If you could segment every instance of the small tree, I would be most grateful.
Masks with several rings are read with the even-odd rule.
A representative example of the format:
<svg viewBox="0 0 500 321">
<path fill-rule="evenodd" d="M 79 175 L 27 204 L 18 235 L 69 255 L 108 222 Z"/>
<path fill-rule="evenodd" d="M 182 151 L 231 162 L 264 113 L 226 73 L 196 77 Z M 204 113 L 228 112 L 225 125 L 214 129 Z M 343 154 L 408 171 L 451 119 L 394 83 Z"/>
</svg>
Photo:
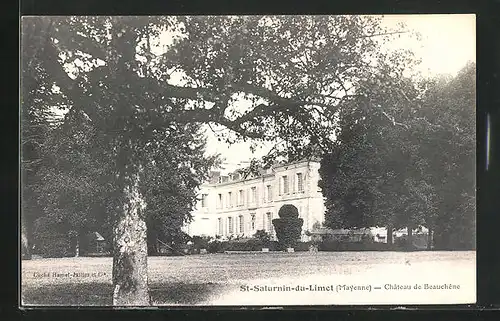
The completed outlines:
<svg viewBox="0 0 500 321">
<path fill-rule="evenodd" d="M 198 236 L 196 235 L 192 237 L 192 241 L 195 249 L 207 249 L 209 245 L 209 244 L 212 240 L 212 238 L 207 236 Z"/>
<path fill-rule="evenodd" d="M 302 218 L 298 218 L 299 214 L 297 209 L 294 205 L 288 204 L 284 204 L 280 209 L 278 214 L 279 218 L 272 221 L 276 231 L 276 235 L 281 246 L 287 248 L 296 246 L 297 241 L 300 237 L 301 229 L 302 231 L 303 220 Z"/>
</svg>

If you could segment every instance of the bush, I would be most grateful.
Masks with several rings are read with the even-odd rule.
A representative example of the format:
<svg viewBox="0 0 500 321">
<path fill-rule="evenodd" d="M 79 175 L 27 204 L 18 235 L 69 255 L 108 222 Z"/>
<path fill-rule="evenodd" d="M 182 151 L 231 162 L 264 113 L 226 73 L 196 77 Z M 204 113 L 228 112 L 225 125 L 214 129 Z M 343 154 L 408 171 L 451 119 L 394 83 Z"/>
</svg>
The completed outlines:
<svg viewBox="0 0 500 321">
<path fill-rule="evenodd" d="M 436 229 L 433 235 L 433 244 L 435 250 L 476 250 L 475 230 L 469 231 L 464 231 L 467 226 L 462 226 L 454 229 L 444 229 L 440 227 L 436 228 Z"/>
<path fill-rule="evenodd" d="M 193 248 L 197 250 L 204 249 L 208 249 L 209 244 L 212 239 L 211 237 L 205 236 L 193 236 L 191 240 L 193 243 Z"/>
<path fill-rule="evenodd" d="M 289 204 L 285 204 L 279 210 L 278 214 L 280 218 L 275 219 L 271 222 L 273 223 L 280 246 L 286 248 L 295 246 L 300 238 L 301 233 L 304 220 L 299 217 L 298 209 L 293 205 Z"/>
<path fill-rule="evenodd" d="M 295 246 L 294 251 L 299 252 L 309 251 L 310 250 L 310 246 L 314 244 L 311 242 L 298 242 Z"/>
<path fill-rule="evenodd" d="M 372 242 L 345 242 L 337 240 L 325 240 L 325 241 L 318 243 L 318 251 L 392 251 L 400 249 L 397 244 L 392 245 L 384 243 Z"/>
<path fill-rule="evenodd" d="M 274 226 L 279 243 L 285 248 L 290 247 L 295 247 L 295 246 L 300 238 L 300 236 L 302 229 L 303 222 L 304 222 L 302 218 L 280 218 L 278 219 L 274 219 L 272 222 Z"/>
<path fill-rule="evenodd" d="M 222 242 L 218 240 L 214 240 L 213 242 L 208 243 L 207 252 L 210 253 L 222 253 L 224 252 L 226 247 L 227 247 L 227 242 Z"/>
<path fill-rule="evenodd" d="M 232 241 L 228 242 L 227 243 L 226 251 L 261 251 L 264 246 L 262 241 L 253 239 L 252 239 L 242 242 L 236 242 Z"/>
<path fill-rule="evenodd" d="M 284 204 L 280 209 L 278 213 L 279 218 L 286 219 L 286 218 L 290 218 L 297 219 L 299 216 L 298 210 L 294 205 L 288 204 Z"/>
<path fill-rule="evenodd" d="M 253 236 L 254 239 L 260 240 L 263 244 L 263 246 L 264 246 L 269 243 L 271 237 L 269 233 L 268 233 L 264 230 L 257 230 L 255 234 Z"/>
<path fill-rule="evenodd" d="M 262 251 L 262 248 L 269 248 L 270 251 L 274 251 L 283 250 L 276 241 L 271 241 L 264 243 L 259 240 L 253 239 L 249 239 L 242 241 L 236 241 L 234 240 L 221 242 L 216 240 L 208 244 L 207 252 L 212 253 L 223 253 L 226 251 Z"/>
</svg>

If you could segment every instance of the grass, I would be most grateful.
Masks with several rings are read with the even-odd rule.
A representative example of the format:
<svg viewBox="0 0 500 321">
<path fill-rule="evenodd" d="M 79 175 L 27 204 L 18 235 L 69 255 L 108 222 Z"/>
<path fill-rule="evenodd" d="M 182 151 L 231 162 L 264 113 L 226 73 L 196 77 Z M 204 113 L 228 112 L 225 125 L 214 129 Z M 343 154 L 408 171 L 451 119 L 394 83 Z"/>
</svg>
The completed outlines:
<svg viewBox="0 0 500 321">
<path fill-rule="evenodd" d="M 155 305 L 188 305 L 205 304 L 213 298 L 234 291 L 240 284 L 250 281 L 292 277 L 298 278 L 319 275 L 362 275 L 372 268 L 384 265 L 402 266 L 410 262 L 445 262 L 454 266 L 467 265 L 475 262 L 475 252 L 324 252 L 314 253 L 303 252 L 299 253 L 233 254 L 216 254 L 175 257 L 150 257 L 148 261 L 150 290 L 152 300 Z M 112 258 L 81 258 L 46 259 L 22 261 L 22 293 L 24 305 L 66 305 L 107 306 L 112 304 L 112 285 L 111 280 Z M 60 276 L 52 276 L 55 271 Z"/>
<path fill-rule="evenodd" d="M 69 283 L 65 284 L 52 284 L 41 286 L 26 286 L 23 290 L 23 300 L 24 304 L 29 305 L 69 306 L 108 306 L 112 305 L 112 284 L 105 283 L 89 282 L 91 283 L 73 284 Z M 170 305 L 194 305 L 202 303 L 206 298 L 212 295 L 222 294 L 225 291 L 230 290 L 230 287 L 214 283 L 195 284 L 185 283 L 169 283 L 167 284 L 154 284 L 150 285 L 150 293 L 152 301 L 155 305 L 169 304 Z"/>
</svg>

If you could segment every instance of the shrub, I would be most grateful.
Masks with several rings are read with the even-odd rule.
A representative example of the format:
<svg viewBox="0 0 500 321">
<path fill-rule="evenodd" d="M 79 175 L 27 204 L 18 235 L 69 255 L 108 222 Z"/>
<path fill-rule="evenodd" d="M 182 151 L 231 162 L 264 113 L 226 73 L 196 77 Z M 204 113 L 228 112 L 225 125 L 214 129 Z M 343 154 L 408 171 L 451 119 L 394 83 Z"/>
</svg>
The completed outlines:
<svg viewBox="0 0 500 321">
<path fill-rule="evenodd" d="M 258 230 L 253 236 L 253 238 L 259 240 L 262 244 L 263 247 L 267 247 L 270 241 L 271 237 L 269 233 L 268 233 L 264 230 Z"/>
<path fill-rule="evenodd" d="M 300 238 L 303 222 L 304 222 L 302 218 L 298 219 L 290 218 L 279 218 L 272 221 L 274 226 L 279 243 L 285 248 L 290 247 L 294 247 Z"/>
<path fill-rule="evenodd" d="M 320 222 L 316 221 L 312 226 L 313 231 L 314 230 L 317 230 L 321 228 L 322 226 Z"/>
<path fill-rule="evenodd" d="M 192 239 L 193 244 L 193 248 L 198 250 L 201 249 L 208 249 L 209 244 L 212 239 L 211 237 L 205 236 L 193 236 Z"/>
<path fill-rule="evenodd" d="M 297 219 L 299 216 L 298 210 L 294 205 L 288 204 L 284 204 L 280 209 L 278 213 L 279 218 L 285 219 L 288 218 L 292 218 Z"/>
<path fill-rule="evenodd" d="M 263 247 L 263 242 L 259 240 L 255 240 L 250 239 L 243 242 L 231 242 L 231 241 L 227 243 L 226 251 L 261 251 Z"/>
<path fill-rule="evenodd" d="M 280 218 L 275 219 L 271 222 L 273 223 L 280 246 L 284 248 L 290 247 L 294 247 L 299 239 L 302 230 L 303 220 L 304 219 L 298 218 L 299 214 L 297 209 L 294 205 L 288 204 L 284 204 L 280 209 L 278 213 Z"/>
<path fill-rule="evenodd" d="M 59 232 L 63 228 L 57 223 L 53 222 L 50 218 L 43 217 L 35 221 L 33 234 L 35 239 L 35 245 L 34 254 L 38 254 L 44 257 L 64 257 L 74 255 L 74 249 L 72 249 L 70 238 L 67 234 Z"/>
<path fill-rule="evenodd" d="M 207 250 L 210 253 L 222 253 L 226 251 L 261 251 L 265 247 L 272 251 L 284 250 L 284 248 L 280 246 L 278 242 L 274 241 L 270 241 L 264 244 L 262 241 L 254 239 L 246 239 L 248 240 L 238 241 L 233 240 L 221 242 L 219 241 L 214 241 L 209 244 Z"/>
<path fill-rule="evenodd" d="M 224 252 L 226 247 L 227 247 L 227 242 L 222 242 L 218 240 L 214 240 L 213 242 L 208 243 L 208 246 L 207 251 L 210 253 L 222 253 Z"/>
<path fill-rule="evenodd" d="M 392 245 L 384 243 L 372 242 L 345 242 L 337 240 L 328 239 L 323 241 L 318 244 L 318 250 L 321 251 L 387 251 L 391 250 L 392 251 L 400 248 L 396 245 Z"/>
<path fill-rule="evenodd" d="M 295 246 L 294 250 L 297 252 L 301 252 L 308 251 L 310 250 L 310 246 L 314 243 L 310 242 L 298 242 Z"/>
</svg>

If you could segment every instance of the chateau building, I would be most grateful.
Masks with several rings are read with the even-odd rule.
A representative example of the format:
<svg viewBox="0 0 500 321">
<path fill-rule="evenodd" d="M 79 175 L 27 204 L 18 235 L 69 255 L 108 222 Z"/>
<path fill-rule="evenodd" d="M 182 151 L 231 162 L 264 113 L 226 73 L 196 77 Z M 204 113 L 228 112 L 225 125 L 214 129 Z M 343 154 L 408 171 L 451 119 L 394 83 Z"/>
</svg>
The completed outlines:
<svg viewBox="0 0 500 321">
<path fill-rule="evenodd" d="M 263 171 L 257 176 L 244 178 L 238 171 L 224 175 L 219 172 L 214 172 L 209 182 L 201 186 L 199 194 L 200 200 L 192 214 L 193 218 L 192 222 L 184 227 L 184 231 L 190 235 L 220 236 L 224 238 L 231 236 L 243 236 L 250 237 L 258 230 L 265 230 L 275 238 L 275 234 L 272 220 L 278 217 L 278 211 L 284 204 L 292 204 L 298 209 L 299 215 L 304 221 L 302 229 L 302 240 L 309 240 L 304 232 L 312 230 L 314 223 L 323 223 L 325 210 L 323 196 L 318 185 L 320 164 L 316 161 L 303 161 L 284 165 L 279 165 Z"/>
</svg>

